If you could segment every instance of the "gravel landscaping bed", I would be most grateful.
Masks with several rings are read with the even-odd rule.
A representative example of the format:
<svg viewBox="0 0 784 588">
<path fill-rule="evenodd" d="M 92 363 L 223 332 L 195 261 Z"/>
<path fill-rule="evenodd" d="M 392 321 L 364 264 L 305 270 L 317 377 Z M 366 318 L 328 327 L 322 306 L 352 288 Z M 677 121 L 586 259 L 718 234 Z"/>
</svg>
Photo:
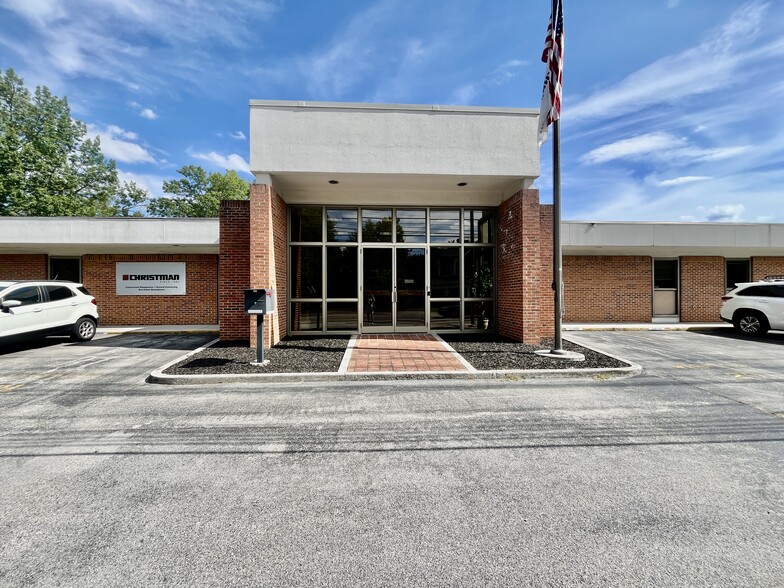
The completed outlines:
<svg viewBox="0 0 784 588">
<path fill-rule="evenodd" d="M 560 369 L 580 369 L 628 367 L 627 363 L 567 341 L 563 339 L 563 349 L 570 351 L 575 351 L 585 355 L 585 361 L 578 362 L 539 356 L 533 352 L 538 349 L 552 349 L 552 340 L 543 339 L 539 346 L 525 344 L 493 334 L 441 334 L 441 337 L 478 370 Z"/>
<path fill-rule="evenodd" d="M 163 373 L 173 375 L 220 374 L 277 373 L 337 372 L 350 338 L 344 337 L 300 337 L 284 339 L 272 348 L 265 350 L 265 359 L 271 362 L 264 367 L 250 364 L 256 361 L 256 349 L 249 349 L 247 342 L 220 342 L 166 369 Z"/>
<path fill-rule="evenodd" d="M 166 369 L 163 373 L 169 375 L 240 374 L 267 373 L 292 373 L 337 372 L 342 361 L 350 336 L 321 337 L 289 337 L 264 353 L 270 363 L 264 367 L 250 364 L 256 361 L 256 351 L 249 348 L 247 342 L 220 342 L 197 353 Z M 552 359 L 534 354 L 535 349 L 550 349 L 552 341 L 544 340 L 539 347 L 521 343 L 493 334 L 443 334 L 440 336 L 478 370 L 564 369 L 568 368 L 577 369 L 627 367 L 626 363 L 564 340 L 563 349 L 584 353 L 586 360 L 581 362 Z"/>
</svg>

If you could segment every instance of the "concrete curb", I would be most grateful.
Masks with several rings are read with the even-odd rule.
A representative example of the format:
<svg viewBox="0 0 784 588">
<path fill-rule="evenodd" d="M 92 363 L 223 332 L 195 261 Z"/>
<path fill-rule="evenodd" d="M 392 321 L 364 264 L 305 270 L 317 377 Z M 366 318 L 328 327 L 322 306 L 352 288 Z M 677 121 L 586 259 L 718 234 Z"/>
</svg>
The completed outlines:
<svg viewBox="0 0 784 588">
<path fill-rule="evenodd" d="M 625 326 L 621 324 L 616 325 L 608 324 L 603 324 L 594 326 L 586 325 L 564 326 L 563 331 L 568 332 L 599 331 L 709 331 L 732 330 L 732 325 L 721 323 L 722 324 L 708 325 L 702 324 L 691 326 L 679 324 L 673 324 L 661 323 L 663 324 L 641 325 L 631 325 Z"/>
<path fill-rule="evenodd" d="M 165 334 L 169 335 L 184 334 L 193 334 L 216 335 L 220 332 L 218 328 L 189 328 L 188 326 L 176 327 L 150 327 L 99 327 L 96 332 L 99 334 L 113 335 L 128 334 L 154 334 L 158 335 Z"/>
<path fill-rule="evenodd" d="M 203 346 L 171 361 L 150 373 L 146 379 L 148 383 L 171 385 L 198 385 L 228 383 L 287 383 L 328 381 L 438 380 L 498 380 L 515 381 L 531 379 L 578 378 L 587 379 L 610 379 L 636 376 L 642 372 L 642 366 L 597 349 L 588 348 L 613 358 L 627 363 L 629 367 L 615 368 L 580 368 L 513 370 L 478 370 L 471 372 L 371 372 L 348 373 L 328 372 L 256 374 L 219 374 L 183 375 L 163 374 L 166 369 L 216 343 L 218 338 Z"/>
</svg>

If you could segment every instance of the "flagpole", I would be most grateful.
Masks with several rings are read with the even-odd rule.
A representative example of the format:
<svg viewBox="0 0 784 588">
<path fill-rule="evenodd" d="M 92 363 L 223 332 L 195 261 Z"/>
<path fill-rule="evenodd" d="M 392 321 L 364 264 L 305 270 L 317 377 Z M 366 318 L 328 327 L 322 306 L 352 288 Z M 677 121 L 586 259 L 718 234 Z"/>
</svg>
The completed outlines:
<svg viewBox="0 0 784 588">
<path fill-rule="evenodd" d="M 552 131 L 553 149 L 553 259 L 554 318 L 554 343 L 552 352 L 559 355 L 562 351 L 562 288 L 563 284 L 562 273 L 561 222 L 561 185 L 560 162 L 560 119 L 556 119 L 553 123 Z"/>
<path fill-rule="evenodd" d="M 553 281 L 552 286 L 554 298 L 554 332 L 553 345 L 550 350 L 535 350 L 536 354 L 553 358 L 580 361 L 585 359 L 582 353 L 564 350 L 562 346 L 563 284 L 561 233 L 561 184 L 560 161 L 560 109 L 562 94 L 562 82 L 561 73 L 563 65 L 563 19 L 562 0 L 552 0 L 550 22 L 548 28 L 548 34 L 542 59 L 547 64 L 548 70 L 545 79 L 542 107 L 540 111 L 540 141 L 545 140 L 548 126 L 552 123 L 553 159 L 553 225 L 552 229 L 553 247 Z M 555 116 L 550 115 L 552 108 L 556 110 Z M 553 69 L 554 57 L 556 65 Z"/>
</svg>

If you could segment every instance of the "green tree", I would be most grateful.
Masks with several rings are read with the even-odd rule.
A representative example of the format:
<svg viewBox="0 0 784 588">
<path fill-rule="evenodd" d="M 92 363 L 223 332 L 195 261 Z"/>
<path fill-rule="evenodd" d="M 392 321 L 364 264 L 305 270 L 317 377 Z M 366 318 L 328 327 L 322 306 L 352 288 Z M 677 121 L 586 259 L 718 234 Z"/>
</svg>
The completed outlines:
<svg viewBox="0 0 784 588">
<path fill-rule="evenodd" d="M 218 217 L 220 200 L 230 200 L 247 199 L 249 195 L 249 183 L 243 179 L 234 170 L 228 170 L 224 173 L 216 172 L 208 174 L 199 166 L 187 165 L 177 171 L 183 178 L 163 182 L 163 191 L 174 196 L 152 199 L 147 206 L 148 213 L 153 216 L 168 217 Z"/>
<path fill-rule="evenodd" d="M 86 139 L 86 126 L 80 121 L 72 118 L 67 99 L 54 96 L 47 87 L 37 87 L 32 95 L 12 68 L 0 73 L 0 215 L 29 216 L 92 216 L 113 214 L 112 199 L 117 196 L 119 189 L 115 161 L 106 160 L 101 152 L 99 139 Z"/>
<path fill-rule="evenodd" d="M 144 210 L 149 196 L 146 190 L 140 187 L 134 182 L 123 182 L 116 194 L 112 199 L 111 204 L 111 215 L 121 217 L 140 217 L 144 216 Z"/>
</svg>

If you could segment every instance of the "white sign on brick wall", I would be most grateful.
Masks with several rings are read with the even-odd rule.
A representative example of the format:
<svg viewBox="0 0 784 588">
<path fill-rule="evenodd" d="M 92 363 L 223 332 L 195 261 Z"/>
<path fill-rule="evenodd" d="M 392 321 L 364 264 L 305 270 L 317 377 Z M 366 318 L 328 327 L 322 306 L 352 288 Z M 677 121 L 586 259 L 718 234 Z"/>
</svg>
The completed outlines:
<svg viewBox="0 0 784 588">
<path fill-rule="evenodd" d="M 186 262 L 116 262 L 116 295 L 186 295 Z"/>
</svg>

